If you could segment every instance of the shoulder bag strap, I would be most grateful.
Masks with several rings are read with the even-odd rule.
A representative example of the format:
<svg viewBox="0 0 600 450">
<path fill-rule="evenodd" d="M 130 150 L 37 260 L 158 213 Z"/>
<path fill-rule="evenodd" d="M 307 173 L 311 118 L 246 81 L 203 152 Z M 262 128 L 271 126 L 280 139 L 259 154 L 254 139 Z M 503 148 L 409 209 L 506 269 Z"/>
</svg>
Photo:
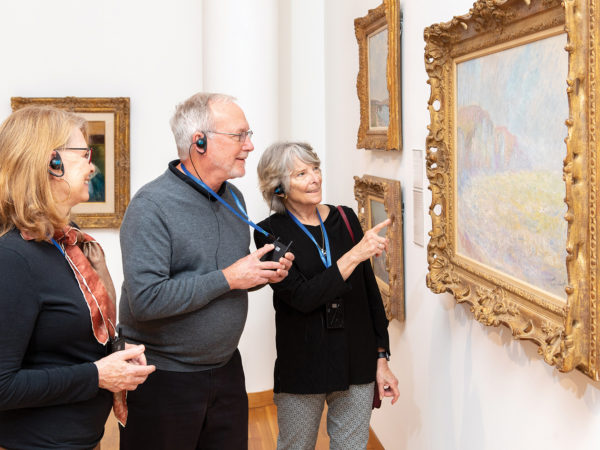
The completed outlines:
<svg viewBox="0 0 600 450">
<path fill-rule="evenodd" d="M 353 244 L 355 244 L 355 239 L 354 234 L 351 228 L 347 217 L 342 207 L 338 205 L 337 208 L 341 216 L 344 221 L 352 240 Z"/>
</svg>

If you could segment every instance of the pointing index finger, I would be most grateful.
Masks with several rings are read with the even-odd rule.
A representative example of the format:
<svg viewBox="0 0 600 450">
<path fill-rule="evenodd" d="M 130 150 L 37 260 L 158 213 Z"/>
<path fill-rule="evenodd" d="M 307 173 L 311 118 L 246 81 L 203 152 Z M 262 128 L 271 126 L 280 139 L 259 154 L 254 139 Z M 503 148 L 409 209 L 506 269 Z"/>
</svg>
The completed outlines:
<svg viewBox="0 0 600 450">
<path fill-rule="evenodd" d="M 391 219 L 389 218 L 382 222 L 381 222 L 373 227 L 372 230 L 377 233 L 384 228 L 391 224 Z"/>
</svg>

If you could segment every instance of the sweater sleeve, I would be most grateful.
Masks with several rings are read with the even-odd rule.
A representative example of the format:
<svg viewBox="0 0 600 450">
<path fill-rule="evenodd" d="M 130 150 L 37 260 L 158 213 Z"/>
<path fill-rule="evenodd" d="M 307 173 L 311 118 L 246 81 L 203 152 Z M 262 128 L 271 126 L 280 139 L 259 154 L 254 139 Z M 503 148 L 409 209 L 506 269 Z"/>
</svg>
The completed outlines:
<svg viewBox="0 0 600 450">
<path fill-rule="evenodd" d="M 373 324 L 373 329 L 375 334 L 377 347 L 385 348 L 389 354 L 389 337 L 387 328 L 389 323 L 387 319 L 380 291 L 369 259 L 360 264 L 365 282 L 367 292 L 369 307 Z M 355 236 L 355 242 L 358 243 L 364 235 L 357 216 L 351 208 L 344 207 L 347 216 Z"/>
<path fill-rule="evenodd" d="M 0 266 L 2 273 L 0 283 L 0 410 L 47 406 L 88 400 L 98 394 L 98 373 L 94 363 L 88 363 L 41 369 L 29 369 L 23 366 L 30 339 L 33 334 L 40 308 L 39 301 L 34 291 L 35 281 L 27 261 L 19 254 L 3 247 L 0 251 Z"/>
<path fill-rule="evenodd" d="M 296 264 L 292 264 L 287 277 L 278 283 L 270 284 L 279 299 L 298 311 L 305 313 L 309 313 L 351 290 L 351 284 L 343 280 L 337 265 L 334 261 L 331 266 L 318 273 L 311 278 L 306 278 L 297 268 Z M 255 231 L 254 236 L 257 249 L 269 242 L 264 235 Z M 315 256 L 314 264 L 323 264 Z M 302 257 L 307 257 L 303 253 Z"/>
<path fill-rule="evenodd" d="M 222 294 L 228 292 L 230 288 L 221 270 L 212 271 L 201 275 L 172 277 L 170 264 L 172 252 L 171 243 L 167 220 L 168 216 L 162 212 L 160 207 L 150 200 L 138 196 L 130 203 L 121 227 L 120 236 L 123 263 L 124 283 L 130 310 L 137 321 L 146 321 L 160 319 L 188 313 L 200 309 Z"/>
</svg>

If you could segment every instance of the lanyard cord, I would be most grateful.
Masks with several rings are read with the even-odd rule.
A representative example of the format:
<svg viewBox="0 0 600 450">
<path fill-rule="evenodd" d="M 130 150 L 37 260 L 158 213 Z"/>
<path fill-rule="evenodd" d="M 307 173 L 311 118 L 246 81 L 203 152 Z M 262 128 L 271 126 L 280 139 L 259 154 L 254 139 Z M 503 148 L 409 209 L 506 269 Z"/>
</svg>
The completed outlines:
<svg viewBox="0 0 600 450">
<path fill-rule="evenodd" d="M 59 244 L 53 237 L 51 240 L 52 242 L 58 249 L 62 254 L 64 257 L 65 255 L 65 253 L 63 249 Z"/>
<path fill-rule="evenodd" d="M 249 220 L 248 216 L 241 203 L 239 199 L 235 194 L 231 188 L 230 192 L 239 209 L 245 217 L 244 217 L 216 193 L 207 185 L 200 179 L 191 174 L 182 162 L 181 166 L 186 175 L 206 190 L 235 215 L 240 219 L 264 235 L 268 237 L 270 235 L 266 231 L 256 224 Z"/>
<path fill-rule="evenodd" d="M 319 255 L 322 261 L 326 268 L 331 267 L 331 255 L 329 241 L 327 233 L 320 215 L 317 208 L 317 215 L 319 219 L 320 224 L 324 242 L 325 242 L 325 251 L 319 246 L 314 237 L 307 229 L 290 211 L 286 209 L 288 214 L 304 233 L 308 236 L 318 249 Z"/>
</svg>

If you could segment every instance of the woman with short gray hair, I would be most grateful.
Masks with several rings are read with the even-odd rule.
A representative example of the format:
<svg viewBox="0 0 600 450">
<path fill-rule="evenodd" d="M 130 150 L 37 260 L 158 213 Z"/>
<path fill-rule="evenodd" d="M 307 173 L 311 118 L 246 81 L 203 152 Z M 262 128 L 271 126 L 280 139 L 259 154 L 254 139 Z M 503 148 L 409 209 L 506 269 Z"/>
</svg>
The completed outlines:
<svg viewBox="0 0 600 450">
<path fill-rule="evenodd" d="M 398 382 L 388 366 L 389 351 L 388 322 L 370 261 L 371 256 L 380 255 L 387 247 L 387 239 L 377 233 L 391 223 L 389 219 L 363 234 L 359 221 L 351 208 L 322 204 L 322 177 L 319 158 L 310 145 L 302 142 L 278 142 L 267 148 L 258 165 L 259 184 L 264 199 L 275 213 L 258 224 L 284 244 L 292 243 L 295 260 L 286 280 L 272 285 L 276 315 L 276 340 L 277 356 L 274 373 L 274 400 L 277 406 L 279 431 L 278 449 L 315 447 L 324 401 L 328 404 L 328 430 L 331 448 L 367 448 L 371 411 L 374 400 L 392 396 L 392 405 L 399 397 Z M 257 247 L 262 247 L 268 240 L 263 234 L 255 232 L 254 237 Z"/>
<path fill-rule="evenodd" d="M 258 166 L 259 182 L 259 186 L 266 203 L 271 206 L 271 210 L 283 214 L 286 210 L 284 203 L 284 197 L 276 193 L 277 188 L 280 184 L 283 191 L 289 191 L 290 183 L 288 174 L 293 169 L 296 158 L 309 165 L 320 167 L 320 160 L 309 144 L 300 142 L 279 142 L 270 146 L 263 154 Z"/>
</svg>

